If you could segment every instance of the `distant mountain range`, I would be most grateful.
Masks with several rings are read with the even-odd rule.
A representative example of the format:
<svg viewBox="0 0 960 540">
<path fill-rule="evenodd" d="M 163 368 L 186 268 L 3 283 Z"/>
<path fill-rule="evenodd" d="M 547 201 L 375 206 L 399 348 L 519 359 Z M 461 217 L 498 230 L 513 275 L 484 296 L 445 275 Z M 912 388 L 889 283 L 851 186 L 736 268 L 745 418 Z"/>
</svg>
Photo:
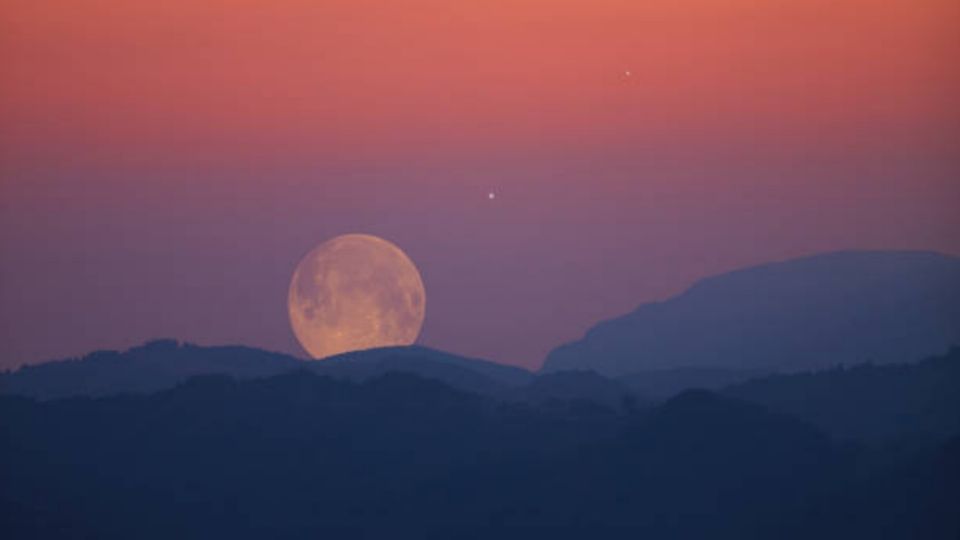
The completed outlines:
<svg viewBox="0 0 960 540">
<path fill-rule="evenodd" d="M 0 374 L 0 394 L 12 394 L 45 399 L 52 399 L 76 396 L 101 396 L 127 393 L 143 394 L 171 388 L 194 376 L 222 374 L 241 380 L 267 377 L 299 370 L 350 380 L 359 381 L 396 371 L 416 373 L 424 377 L 439 380 L 459 390 L 483 394 L 500 393 L 507 387 L 523 385 L 535 376 L 524 369 L 455 355 L 423 347 L 392 347 L 353 352 L 318 361 L 306 361 L 287 355 L 248 347 L 230 346 L 205 347 L 165 339 L 153 341 L 126 351 L 98 351 L 79 358 L 25 366 L 16 371 Z"/>
<path fill-rule="evenodd" d="M 203 347 L 161 339 L 126 351 L 97 351 L 84 357 L 33 365 L 0 375 L 0 394 L 15 394 L 47 399 L 82 395 L 97 396 L 124 393 L 148 393 L 170 388 L 195 375 L 226 374 L 239 379 L 261 378 L 300 369 L 352 380 L 363 380 L 393 371 L 404 371 L 439 380 L 460 390 L 509 399 L 530 399 L 537 401 L 583 392 L 596 398 L 602 386 L 606 402 L 622 401 L 624 392 L 647 399 L 664 399 L 690 388 L 718 389 L 765 375 L 864 363 L 910 362 L 942 352 L 960 342 L 960 258 L 925 252 L 840 252 L 751 268 L 703 280 L 684 293 L 664 302 L 644 305 L 629 315 L 599 324 L 581 340 L 556 349 L 549 356 L 539 376 L 523 369 L 421 347 L 394 347 L 349 353 L 317 362 L 301 360 L 288 355 L 239 346 Z M 589 371 L 619 379 L 615 384 L 601 383 Z M 556 379 L 541 380 L 544 373 L 575 372 Z"/>
<path fill-rule="evenodd" d="M 960 531 L 960 347 L 947 348 L 958 336 L 957 259 L 929 253 L 841 253 L 756 268 L 705 280 L 681 296 L 597 327 L 581 342 L 557 350 L 540 373 L 420 347 L 396 347 L 355 352 L 316 362 L 246 347 L 204 347 L 160 339 L 126 351 L 99 351 L 80 358 L 29 366 L 0 376 L 0 530 L 9 538 L 456 538 L 601 538 L 830 539 L 871 538 L 956 540 Z"/>
<path fill-rule="evenodd" d="M 543 371 L 592 370 L 611 376 L 680 368 L 717 368 L 753 371 L 795 371 L 869 362 L 882 363 L 907 362 L 943 352 L 960 342 L 960 258 L 931 252 L 853 251 L 827 254 L 754 267 L 704 279 L 680 295 L 665 301 L 647 304 L 626 315 L 596 325 L 580 340 L 560 347 L 548 354 Z"/>
<path fill-rule="evenodd" d="M 102 396 L 126 393 L 139 394 L 168 389 L 194 376 L 214 374 L 225 374 L 241 379 L 260 378 L 279 374 L 301 368 L 305 363 L 291 356 L 248 347 L 234 346 L 202 347 L 164 339 L 152 341 L 125 351 L 97 351 L 78 358 L 59 360 L 24 366 L 17 370 L 0 374 L 0 394 L 12 394 L 45 399 L 53 399 L 76 396 Z"/>
<path fill-rule="evenodd" d="M 587 401 L 616 409 L 624 405 L 638 406 L 648 402 L 628 385 L 590 372 L 568 372 L 538 375 L 521 368 L 452 354 L 419 346 L 383 348 L 352 352 L 319 361 L 304 361 L 291 356 L 247 347 L 229 346 L 206 347 L 165 339 L 152 341 L 125 351 L 99 351 L 80 358 L 43 363 L 0 374 L 0 395 L 15 395 L 45 400 L 84 396 L 99 397 L 126 394 L 148 394 L 172 388 L 197 376 L 225 375 L 237 380 L 257 379 L 301 371 L 357 382 L 361 382 L 390 373 L 408 373 L 441 382 L 457 390 L 481 395 L 509 402 L 526 402 L 546 406 L 554 402 Z"/>
<path fill-rule="evenodd" d="M 798 373 L 766 375 L 756 372 L 709 369 L 666 370 L 609 378 L 591 371 L 569 371 L 535 374 L 516 368 L 419 347 L 397 347 L 355 352 L 319 362 L 305 361 L 284 355 L 243 347 L 203 347 L 162 339 L 122 352 L 97 352 L 82 358 L 27 367 L 11 373 L 0 374 L 0 395 L 15 395 L 46 400 L 82 396 L 99 397 L 126 394 L 143 395 L 168 390 L 200 376 L 224 376 L 240 381 L 303 372 L 354 382 L 363 382 L 394 373 L 407 373 L 441 383 L 451 389 L 501 401 L 564 409 L 575 403 L 591 403 L 611 410 L 651 408 L 653 402 L 665 400 L 691 388 L 708 389 L 801 419 L 838 438 L 874 443 L 906 438 L 939 442 L 960 431 L 960 348 L 953 348 L 949 353 L 910 364 L 864 365 Z"/>
<path fill-rule="evenodd" d="M 574 402 L 592 402 L 608 408 L 645 407 L 689 389 L 711 389 L 804 419 L 836 436 L 883 441 L 905 433 L 939 439 L 960 430 L 960 421 L 950 408 L 959 409 L 960 354 L 956 348 L 943 357 L 908 365 L 960 341 L 960 272 L 960 259 L 924 252 L 843 252 L 763 266 L 704 280 L 684 294 L 660 304 L 643 306 L 631 315 L 601 324 L 581 341 L 555 350 L 541 373 L 416 346 L 357 351 L 319 361 L 305 361 L 288 355 L 239 346 L 205 347 L 159 339 L 125 351 L 98 351 L 79 358 L 43 363 L 0 374 L 0 393 L 41 399 L 150 393 L 167 390 L 200 375 L 226 375 L 241 381 L 303 371 L 359 383 L 392 372 L 405 372 L 441 382 L 456 390 L 510 402 L 524 402 L 541 406 Z M 902 357 L 903 365 L 885 365 Z M 858 365 L 870 358 L 876 365 Z"/>
</svg>

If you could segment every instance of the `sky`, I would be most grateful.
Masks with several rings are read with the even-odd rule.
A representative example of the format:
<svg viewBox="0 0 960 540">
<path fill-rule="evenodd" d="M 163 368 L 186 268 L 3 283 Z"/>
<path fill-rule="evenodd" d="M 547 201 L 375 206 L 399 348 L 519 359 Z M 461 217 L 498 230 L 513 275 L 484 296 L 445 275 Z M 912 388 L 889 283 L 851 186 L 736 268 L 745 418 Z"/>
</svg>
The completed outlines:
<svg viewBox="0 0 960 540">
<path fill-rule="evenodd" d="M 242 344 L 303 355 L 286 320 L 286 292 L 294 267 L 307 250 L 340 233 L 378 234 L 401 247 L 419 267 L 427 289 L 427 312 L 421 344 L 536 369 L 551 348 L 578 337 L 594 323 L 680 292 L 698 278 L 748 265 L 838 249 L 926 249 L 960 254 L 960 5 L 954 0 L 480 0 L 163 0 L 5 0 L 0 8 L 0 369 L 169 337 L 202 344 Z"/>
</svg>

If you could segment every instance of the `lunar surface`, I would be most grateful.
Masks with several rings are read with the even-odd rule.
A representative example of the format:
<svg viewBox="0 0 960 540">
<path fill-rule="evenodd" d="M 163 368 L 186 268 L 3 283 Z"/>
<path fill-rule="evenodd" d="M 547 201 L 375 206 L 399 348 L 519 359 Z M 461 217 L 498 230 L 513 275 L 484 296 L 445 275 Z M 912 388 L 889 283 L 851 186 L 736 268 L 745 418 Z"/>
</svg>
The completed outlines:
<svg viewBox="0 0 960 540">
<path fill-rule="evenodd" d="M 417 340 L 425 315 L 425 289 L 417 268 L 405 253 L 392 243 L 372 235 L 348 234 L 331 239 L 310 251 L 299 263 L 292 277 L 288 297 L 288 309 L 292 329 L 303 348 L 314 358 L 318 359 L 350 351 L 386 346 L 409 345 Z"/>
</svg>

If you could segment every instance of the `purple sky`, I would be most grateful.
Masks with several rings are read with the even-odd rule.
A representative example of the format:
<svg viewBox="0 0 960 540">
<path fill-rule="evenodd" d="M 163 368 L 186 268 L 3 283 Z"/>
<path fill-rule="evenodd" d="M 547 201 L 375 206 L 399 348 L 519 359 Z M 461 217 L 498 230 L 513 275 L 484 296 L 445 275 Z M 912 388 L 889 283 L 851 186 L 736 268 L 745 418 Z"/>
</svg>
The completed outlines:
<svg viewBox="0 0 960 540">
<path fill-rule="evenodd" d="M 11 29 L 0 42 L 7 55 L 0 98 L 0 368 L 80 354 L 99 348 L 123 348 L 160 336 L 206 344 L 245 344 L 303 355 L 288 326 L 285 295 L 294 266 L 307 250 L 339 233 L 362 232 L 382 236 L 403 248 L 419 267 L 427 288 L 427 313 L 421 344 L 535 368 L 552 347 L 578 337 L 594 323 L 680 291 L 700 277 L 752 264 L 836 249 L 929 249 L 960 254 L 960 82 L 955 4 L 938 0 L 899 0 L 865 14 L 856 0 L 779 8 L 738 1 L 722 8 L 694 0 L 631 5 L 610 1 L 564 4 L 545 19 L 535 0 L 463 4 L 418 0 L 430 9 L 382 13 L 361 2 L 304 3 L 290 0 L 237 10 L 214 0 L 150 5 L 116 0 L 42 3 L 17 0 L 1 13 Z"/>
</svg>

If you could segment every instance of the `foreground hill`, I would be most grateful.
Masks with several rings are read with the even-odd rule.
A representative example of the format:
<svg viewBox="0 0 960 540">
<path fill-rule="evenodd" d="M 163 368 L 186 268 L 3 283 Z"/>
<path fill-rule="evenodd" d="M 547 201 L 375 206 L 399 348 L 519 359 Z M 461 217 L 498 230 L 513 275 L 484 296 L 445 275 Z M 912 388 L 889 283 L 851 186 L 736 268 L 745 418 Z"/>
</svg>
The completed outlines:
<svg viewBox="0 0 960 540">
<path fill-rule="evenodd" d="M 663 302 L 642 305 L 630 314 L 602 323 L 590 330 L 582 340 L 559 347 L 548 355 L 543 370 L 591 369 L 609 375 L 625 375 L 641 371 L 682 367 L 775 371 L 795 371 L 871 361 L 877 363 L 905 362 L 943 352 L 960 341 L 960 258 L 929 252 L 838 252 L 745 269 L 699 281 L 683 294 Z"/>
<path fill-rule="evenodd" d="M 653 399 L 666 399 L 686 390 L 699 389 L 718 390 L 737 383 L 768 375 L 768 371 L 722 368 L 680 367 L 671 369 L 655 369 L 633 372 L 615 378 L 621 383 L 637 394 Z"/>
<path fill-rule="evenodd" d="M 423 347 L 412 346 L 408 347 L 390 347 L 347 353 L 316 362 L 309 362 L 309 369 L 317 373 L 357 380 L 361 380 L 397 371 L 411 373 L 443 381 L 459 389 L 483 394 L 496 393 L 507 387 L 523 385 L 533 379 L 533 374 L 522 368 L 457 355 Z"/>
<path fill-rule="evenodd" d="M 532 378 L 532 374 L 520 368 L 455 355 L 422 347 L 394 347 L 354 352 L 318 361 L 304 361 L 291 356 L 252 348 L 235 346 L 203 347 L 170 340 L 158 340 L 124 351 L 99 351 L 80 358 L 26 366 L 13 372 L 0 374 L 0 393 L 48 399 L 76 396 L 102 396 L 128 393 L 139 394 L 169 389 L 193 376 L 220 374 L 239 379 L 262 378 L 298 370 L 306 370 L 352 380 L 360 380 L 396 371 L 415 373 L 424 377 L 440 380 L 456 388 L 477 393 L 500 392 L 502 387 L 523 384 Z"/>
<path fill-rule="evenodd" d="M 300 368 L 305 363 L 291 356 L 241 346 L 200 347 L 171 340 L 156 340 L 125 351 L 97 351 L 79 358 L 55 361 L 25 366 L 15 371 L 0 374 L 0 393 L 50 399 L 77 396 L 100 396 L 127 393 L 149 393 L 171 388 L 193 376 L 212 374 L 228 374 L 239 379 L 268 377 Z"/>
<path fill-rule="evenodd" d="M 524 369 L 417 346 L 380 348 L 348 353 L 317 361 L 304 361 L 288 355 L 239 346 L 202 347 L 170 340 L 158 340 L 124 351 L 99 351 L 80 358 L 28 366 L 13 372 L 0 374 L 0 395 L 16 395 L 41 399 L 53 399 L 84 396 L 94 397 L 124 394 L 148 394 L 172 388 L 194 376 L 207 375 L 225 375 L 238 380 L 257 379 L 298 371 L 307 371 L 340 379 L 360 382 L 390 373 L 409 373 L 441 382 L 458 390 L 497 398 L 501 400 L 549 405 L 553 401 L 592 401 L 605 406 L 618 408 L 627 402 L 637 404 L 635 393 L 625 386 L 590 372 L 543 375 L 539 377 Z"/>
<path fill-rule="evenodd" d="M 616 412 L 605 408 L 560 410 L 505 404 L 412 375 L 394 373 L 357 383 L 299 371 L 264 379 L 242 381 L 210 375 L 153 395 L 38 401 L 0 396 L 0 528 L 7 538 L 468 538 L 618 539 L 623 538 L 862 538 L 876 530 L 877 514 L 890 523 L 887 538 L 955 539 L 960 526 L 949 505 L 960 483 L 953 469 L 926 474 L 944 463 L 955 464 L 951 447 L 912 457 L 907 470 L 925 473 L 921 481 L 897 467 L 866 470 L 860 457 L 837 445 L 813 427 L 754 405 L 703 391 L 685 393 L 652 410 Z M 894 509 L 893 504 L 905 497 L 918 503 Z"/>
<path fill-rule="evenodd" d="M 732 386 L 722 391 L 726 395 L 760 404 L 772 410 L 787 413 L 819 427 L 836 437 L 874 443 L 899 439 L 944 440 L 960 432 L 960 348 L 954 348 L 945 355 L 929 358 L 915 364 L 885 365 L 862 365 L 849 368 L 837 368 L 815 372 L 765 377 Z"/>
</svg>

